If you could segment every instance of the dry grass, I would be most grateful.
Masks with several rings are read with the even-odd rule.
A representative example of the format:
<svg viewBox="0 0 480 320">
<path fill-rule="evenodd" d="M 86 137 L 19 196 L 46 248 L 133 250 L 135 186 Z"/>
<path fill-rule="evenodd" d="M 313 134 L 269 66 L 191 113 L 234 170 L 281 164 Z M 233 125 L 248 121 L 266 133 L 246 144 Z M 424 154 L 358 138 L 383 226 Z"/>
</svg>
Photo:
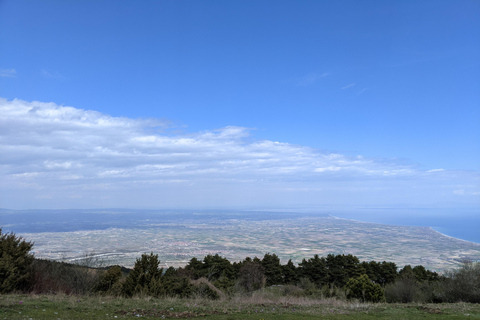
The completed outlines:
<svg viewBox="0 0 480 320">
<path fill-rule="evenodd" d="M 141 296 L 137 296 L 131 299 L 104 296 L 100 297 L 94 296 L 87 297 L 67 295 L 0 295 L 0 319 L 18 320 L 31 319 L 41 320 L 54 319 L 112 319 L 115 315 L 119 318 L 148 317 L 153 318 L 204 317 L 214 319 L 265 319 L 274 317 L 278 319 L 298 319 L 326 317 L 330 319 L 340 319 L 347 315 L 354 319 L 436 319 L 440 314 L 443 319 L 457 319 L 464 316 L 480 319 L 480 305 L 467 303 L 445 304 L 396 304 L 380 303 L 376 304 L 316 298 L 275 296 L 270 292 L 261 291 L 249 296 L 242 296 L 238 295 L 230 299 L 210 300 L 199 298 L 188 299 L 170 298 L 159 299 Z"/>
</svg>

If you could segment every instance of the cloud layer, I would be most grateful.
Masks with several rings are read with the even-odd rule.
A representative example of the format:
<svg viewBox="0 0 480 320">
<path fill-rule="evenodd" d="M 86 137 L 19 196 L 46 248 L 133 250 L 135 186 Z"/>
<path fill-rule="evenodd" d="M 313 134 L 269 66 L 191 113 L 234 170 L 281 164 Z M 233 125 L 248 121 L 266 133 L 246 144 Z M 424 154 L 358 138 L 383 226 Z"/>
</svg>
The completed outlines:
<svg viewBox="0 0 480 320">
<path fill-rule="evenodd" d="M 323 153 L 308 147 L 273 141 L 253 139 L 250 129 L 234 126 L 188 134 L 172 133 L 167 122 L 156 119 L 135 119 L 114 117 L 94 111 L 85 110 L 48 103 L 0 99 L 0 130 L 1 206 L 10 208 L 49 207 L 87 208 L 92 207 L 135 207 L 256 206 L 266 207 L 351 204 L 398 203 L 405 201 L 434 201 L 442 193 L 455 198 L 478 192 L 478 173 L 449 172 L 436 168 L 422 172 L 411 165 L 403 165 L 391 160 L 366 158 L 361 156 L 351 157 L 336 153 Z M 453 191 L 463 189 L 462 195 Z"/>
</svg>

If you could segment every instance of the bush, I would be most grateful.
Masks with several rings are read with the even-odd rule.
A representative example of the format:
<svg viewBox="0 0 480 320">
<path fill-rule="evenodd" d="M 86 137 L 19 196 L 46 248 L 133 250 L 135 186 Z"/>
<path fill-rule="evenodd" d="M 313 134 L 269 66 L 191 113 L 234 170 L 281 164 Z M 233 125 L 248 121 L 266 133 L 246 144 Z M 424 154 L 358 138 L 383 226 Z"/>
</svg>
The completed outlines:
<svg viewBox="0 0 480 320">
<path fill-rule="evenodd" d="M 63 262 L 36 259 L 33 264 L 34 266 L 34 278 L 32 288 L 32 292 L 39 294 L 40 293 L 54 294 L 58 293 L 71 294 L 87 294 L 91 292 L 98 280 L 97 270 L 91 269 L 87 267 L 77 265 Z"/>
<path fill-rule="evenodd" d="M 118 295 L 120 290 L 119 281 L 122 276 L 122 270 L 120 266 L 116 265 L 109 268 L 100 278 L 94 290 L 101 293 L 114 295 Z"/>
<path fill-rule="evenodd" d="M 460 269 L 449 273 L 447 276 L 450 280 L 445 282 L 445 299 L 449 302 L 457 302 L 461 301 L 463 302 L 480 303 L 480 263 L 476 262 L 466 261 Z"/>
<path fill-rule="evenodd" d="M 419 293 L 419 287 L 414 277 L 403 277 L 405 278 L 400 278 L 392 284 L 387 285 L 385 288 L 385 296 L 387 302 L 395 302 L 406 303 L 413 302 Z"/>
<path fill-rule="evenodd" d="M 246 262 L 241 268 L 239 272 L 239 276 L 237 282 L 237 288 L 241 291 L 251 292 L 255 291 L 264 287 L 266 280 L 263 267 L 260 263 L 254 262 Z"/>
<path fill-rule="evenodd" d="M 347 291 L 347 299 L 358 299 L 364 302 L 377 302 L 381 301 L 385 299 L 383 290 L 379 284 L 375 284 L 369 279 L 367 275 L 361 275 L 360 277 L 354 278 L 349 279 L 345 287 Z"/>
<path fill-rule="evenodd" d="M 29 253 L 33 246 L 33 242 L 28 242 L 12 233 L 2 233 L 2 229 L 0 227 L 0 294 L 7 293 L 14 291 L 25 291 L 30 288 L 33 277 L 33 273 L 32 264 L 34 259 L 33 256 Z"/>
<path fill-rule="evenodd" d="M 195 287 L 195 291 L 196 293 L 199 297 L 214 300 L 216 300 L 220 299 L 223 294 L 221 291 L 212 284 L 205 278 L 201 278 L 192 282 Z"/>
<path fill-rule="evenodd" d="M 303 294 L 304 296 L 308 296 L 312 298 L 317 298 L 322 299 L 323 297 L 324 299 L 323 294 L 321 289 L 317 288 L 316 284 L 311 281 L 310 278 L 304 277 L 299 280 L 299 282 L 298 287 L 303 290 Z"/>
<path fill-rule="evenodd" d="M 301 297 L 304 296 L 304 289 L 294 285 L 286 285 L 284 286 L 283 287 L 283 296 Z"/>
<path fill-rule="evenodd" d="M 134 269 L 130 272 L 122 286 L 122 292 L 125 296 L 130 297 L 136 294 L 144 294 L 154 296 L 158 296 L 164 294 L 163 286 L 160 281 L 163 269 L 159 269 L 160 262 L 157 255 L 151 254 L 142 254 L 141 258 L 138 258 L 135 263 Z"/>
</svg>

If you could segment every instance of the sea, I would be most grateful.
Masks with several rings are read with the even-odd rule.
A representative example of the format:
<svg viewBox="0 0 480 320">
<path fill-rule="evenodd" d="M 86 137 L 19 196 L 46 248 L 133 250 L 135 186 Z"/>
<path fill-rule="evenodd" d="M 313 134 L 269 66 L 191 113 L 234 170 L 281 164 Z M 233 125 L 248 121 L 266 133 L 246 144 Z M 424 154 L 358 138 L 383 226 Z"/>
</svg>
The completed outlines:
<svg viewBox="0 0 480 320">
<path fill-rule="evenodd" d="M 436 231 L 448 236 L 463 240 L 480 243 L 480 209 L 476 208 L 448 209 L 428 208 L 410 208 L 406 209 L 392 208 L 360 208 L 362 209 L 333 211 L 329 214 L 336 217 L 360 221 L 393 225 L 416 226 L 421 226 L 430 227 Z"/>
</svg>

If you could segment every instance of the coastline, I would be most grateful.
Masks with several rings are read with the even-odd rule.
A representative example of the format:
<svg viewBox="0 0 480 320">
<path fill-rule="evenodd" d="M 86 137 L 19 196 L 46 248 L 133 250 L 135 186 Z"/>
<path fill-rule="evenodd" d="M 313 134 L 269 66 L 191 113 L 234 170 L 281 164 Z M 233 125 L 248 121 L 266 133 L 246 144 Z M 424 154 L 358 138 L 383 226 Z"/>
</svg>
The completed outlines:
<svg viewBox="0 0 480 320">
<path fill-rule="evenodd" d="M 453 239 L 466 242 L 472 243 L 480 245 L 480 243 L 473 241 L 463 239 L 451 236 L 450 236 L 435 229 L 435 227 L 427 227 L 429 228 L 437 233 L 441 234 L 443 236 Z"/>
<path fill-rule="evenodd" d="M 428 228 L 439 234 L 448 238 L 474 244 L 480 245 L 480 242 L 473 241 L 460 238 L 446 234 L 445 233 L 438 230 L 431 226 L 425 226 L 414 224 L 404 224 L 388 223 L 384 222 L 364 221 L 350 218 L 346 218 L 335 216 L 332 214 L 328 214 L 328 216 L 336 219 L 340 219 L 353 221 L 361 223 L 371 223 L 383 225 L 398 226 L 422 227 Z"/>
</svg>

